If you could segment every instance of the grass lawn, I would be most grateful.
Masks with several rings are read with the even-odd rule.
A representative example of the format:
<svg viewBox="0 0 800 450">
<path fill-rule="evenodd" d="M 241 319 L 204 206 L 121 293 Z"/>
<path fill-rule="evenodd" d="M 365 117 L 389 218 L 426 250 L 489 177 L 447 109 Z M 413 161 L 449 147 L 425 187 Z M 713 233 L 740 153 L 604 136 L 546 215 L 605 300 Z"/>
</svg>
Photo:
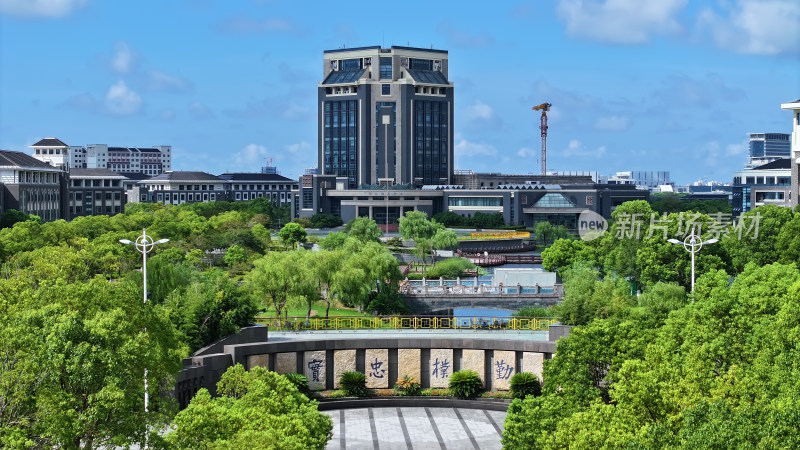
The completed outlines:
<svg viewBox="0 0 800 450">
<path fill-rule="evenodd" d="M 365 314 L 357 312 L 357 309 L 352 309 L 338 305 L 332 304 L 329 313 L 329 317 L 342 316 L 364 316 Z M 294 305 L 288 308 L 288 317 L 301 317 L 305 318 L 307 314 L 307 306 Z M 326 302 L 322 301 L 318 301 L 312 307 L 312 315 L 314 315 L 314 311 L 316 311 L 316 317 L 325 317 Z M 275 310 L 271 307 L 260 312 L 257 316 L 267 318 L 275 317 Z"/>
</svg>

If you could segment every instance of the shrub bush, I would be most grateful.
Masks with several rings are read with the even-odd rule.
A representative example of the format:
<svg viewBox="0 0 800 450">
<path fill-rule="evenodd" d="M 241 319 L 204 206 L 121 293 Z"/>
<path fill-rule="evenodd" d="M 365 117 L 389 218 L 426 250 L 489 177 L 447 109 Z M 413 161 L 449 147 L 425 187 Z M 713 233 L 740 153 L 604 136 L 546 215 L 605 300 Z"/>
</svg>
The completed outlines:
<svg viewBox="0 0 800 450">
<path fill-rule="evenodd" d="M 312 228 L 313 226 L 312 222 L 307 218 L 303 217 L 299 217 L 292 219 L 293 224 L 294 223 L 300 224 L 304 229 L 307 228 Z"/>
<path fill-rule="evenodd" d="M 407 314 L 410 310 L 399 293 L 399 288 L 397 282 L 380 282 L 378 291 L 367 307 L 367 311 L 374 311 L 378 315 Z"/>
<path fill-rule="evenodd" d="M 333 215 L 329 214 L 318 213 L 310 217 L 310 222 L 313 227 L 318 228 L 332 228 L 337 227 L 343 225 L 342 219 L 338 216 Z"/>
<path fill-rule="evenodd" d="M 427 388 L 429 389 L 424 389 L 420 391 L 420 396 L 445 396 L 449 395 L 449 393 L 447 389 L 435 389 Z"/>
<path fill-rule="evenodd" d="M 475 270 L 477 266 L 473 264 L 469 261 L 463 258 L 454 257 L 443 260 L 435 264 L 433 267 L 429 268 L 425 276 L 431 279 L 433 279 L 441 277 L 447 279 L 454 279 L 463 275 L 466 270 Z"/>
<path fill-rule="evenodd" d="M 312 393 L 309 388 L 308 381 L 307 377 L 301 374 L 297 373 L 288 373 L 283 375 L 296 387 L 299 392 L 305 395 L 309 398 L 312 398 Z"/>
<path fill-rule="evenodd" d="M 366 387 L 366 378 L 364 373 L 353 371 L 349 371 L 342 374 L 339 381 L 342 392 L 343 390 L 348 397 L 366 397 L 370 394 Z"/>
<path fill-rule="evenodd" d="M 512 314 L 516 317 L 537 317 L 541 318 L 558 317 L 557 311 L 553 307 L 543 306 L 524 306 Z"/>
<path fill-rule="evenodd" d="M 511 393 L 507 391 L 489 391 L 483 392 L 480 396 L 480 398 L 495 399 L 509 399 L 513 398 Z"/>
<path fill-rule="evenodd" d="M 397 248 L 403 247 L 403 242 L 402 240 L 399 236 L 395 236 L 390 238 L 385 241 L 385 244 L 390 247 Z"/>
<path fill-rule="evenodd" d="M 420 383 L 416 381 L 414 377 L 410 376 L 405 376 L 401 379 L 398 379 L 396 384 L 394 388 L 397 395 L 404 396 L 415 396 L 420 395 L 421 391 L 422 391 Z"/>
<path fill-rule="evenodd" d="M 321 398 L 343 398 L 348 396 L 341 390 L 334 390 L 332 391 L 321 391 L 319 394 Z"/>
<path fill-rule="evenodd" d="M 469 399 L 476 397 L 482 391 L 482 382 L 477 372 L 470 370 L 460 370 L 462 371 L 457 371 L 452 374 L 449 381 L 449 390 L 451 395 L 462 398 Z"/>
<path fill-rule="evenodd" d="M 535 397 L 541 395 L 541 385 L 537 375 L 529 372 L 518 372 L 510 378 L 511 395 L 515 398 L 523 399 L 530 395 Z"/>
</svg>

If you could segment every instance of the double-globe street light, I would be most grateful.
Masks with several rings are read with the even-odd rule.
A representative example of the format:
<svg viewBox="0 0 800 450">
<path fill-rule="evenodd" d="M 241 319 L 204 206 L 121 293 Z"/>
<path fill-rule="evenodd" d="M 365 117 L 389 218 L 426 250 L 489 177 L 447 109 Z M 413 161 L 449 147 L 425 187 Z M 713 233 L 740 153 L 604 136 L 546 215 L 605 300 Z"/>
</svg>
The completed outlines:
<svg viewBox="0 0 800 450">
<path fill-rule="evenodd" d="M 682 241 L 675 239 L 668 239 L 669 243 L 683 245 L 686 251 L 688 251 L 691 255 L 691 292 L 694 292 L 695 282 L 695 254 L 700 251 L 703 245 L 712 244 L 718 242 L 718 239 L 714 238 L 703 241 L 701 237 L 695 233 L 695 230 L 693 226 L 691 233 Z"/>
<path fill-rule="evenodd" d="M 137 237 L 135 242 L 125 239 L 118 240 L 120 243 L 128 245 L 134 245 L 137 251 L 142 254 L 143 293 L 143 301 L 146 305 L 148 295 L 147 288 L 147 267 L 146 263 L 147 259 L 147 254 L 152 251 L 155 245 L 162 244 L 170 241 L 167 239 L 161 239 L 155 242 L 153 238 L 146 234 L 146 229 L 143 228 L 141 236 Z M 144 373 L 144 412 L 148 413 L 148 383 L 147 378 L 148 372 L 146 367 Z"/>
</svg>

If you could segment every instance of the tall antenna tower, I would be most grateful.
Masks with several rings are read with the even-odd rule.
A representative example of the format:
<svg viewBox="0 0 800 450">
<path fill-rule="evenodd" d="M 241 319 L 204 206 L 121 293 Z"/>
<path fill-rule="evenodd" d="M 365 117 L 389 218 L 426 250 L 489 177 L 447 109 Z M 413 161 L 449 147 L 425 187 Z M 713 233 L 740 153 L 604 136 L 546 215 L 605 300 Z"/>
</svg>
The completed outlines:
<svg viewBox="0 0 800 450">
<path fill-rule="evenodd" d="M 542 111 L 540 128 L 541 132 L 542 143 L 541 166 L 541 174 L 546 176 L 546 142 L 548 126 L 547 123 L 547 116 L 546 112 L 549 111 L 552 105 L 549 103 L 543 103 L 539 105 L 532 108 L 534 110 L 540 110 Z"/>
</svg>

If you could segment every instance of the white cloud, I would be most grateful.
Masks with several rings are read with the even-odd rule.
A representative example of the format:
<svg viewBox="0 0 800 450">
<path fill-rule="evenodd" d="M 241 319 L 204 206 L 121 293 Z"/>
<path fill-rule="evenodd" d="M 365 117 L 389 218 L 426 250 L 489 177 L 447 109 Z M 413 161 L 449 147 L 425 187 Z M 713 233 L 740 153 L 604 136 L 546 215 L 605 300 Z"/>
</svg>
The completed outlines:
<svg viewBox="0 0 800 450">
<path fill-rule="evenodd" d="M 61 18 L 69 16 L 76 10 L 84 7 L 88 2 L 88 0 L 0 0 L 0 13 L 15 16 L 32 17 Z"/>
<path fill-rule="evenodd" d="M 283 111 L 282 116 L 287 119 L 292 120 L 299 120 L 304 118 L 308 116 L 309 111 L 308 107 L 297 104 L 298 103 L 291 102 Z"/>
<path fill-rule="evenodd" d="M 744 141 L 737 144 L 728 144 L 726 147 L 726 155 L 729 156 L 743 155 L 749 150 L 749 145 L 748 141 Z"/>
<path fill-rule="evenodd" d="M 109 88 L 105 98 L 105 105 L 107 110 L 113 114 L 118 115 L 130 115 L 139 112 L 142 105 L 142 99 L 140 95 L 128 88 L 124 81 L 120 80 Z"/>
<path fill-rule="evenodd" d="M 175 92 L 180 93 L 189 91 L 193 88 L 191 82 L 183 78 L 169 74 L 157 69 L 144 69 L 140 63 L 145 58 L 125 41 L 119 41 L 114 44 L 112 53 L 107 58 L 107 65 L 112 72 L 121 75 L 129 75 L 131 80 L 137 85 L 148 91 L 158 91 Z"/>
<path fill-rule="evenodd" d="M 681 107 L 698 108 L 708 110 L 719 105 L 723 102 L 734 102 L 746 98 L 746 91 L 738 87 L 728 85 L 723 77 L 715 73 L 709 73 L 703 78 L 694 78 L 681 74 L 670 75 L 663 80 L 660 85 L 650 96 L 655 102 L 651 112 L 674 109 Z"/>
<path fill-rule="evenodd" d="M 179 77 L 167 74 L 158 70 L 149 70 L 144 73 L 146 87 L 150 90 L 155 91 L 187 92 L 191 87 L 191 83 L 184 79 Z"/>
<path fill-rule="evenodd" d="M 172 122 L 178 114 L 175 114 L 175 110 L 167 108 L 168 109 L 162 109 L 162 110 L 158 112 L 158 120 L 160 120 L 164 122 Z"/>
<path fill-rule="evenodd" d="M 135 65 L 138 59 L 128 44 L 122 40 L 114 44 L 114 51 L 110 60 L 110 66 L 113 71 L 120 74 L 125 74 L 130 72 Z"/>
<path fill-rule="evenodd" d="M 472 120 L 479 119 L 488 120 L 493 117 L 493 108 L 477 99 L 474 105 L 467 107 L 464 115 L 467 119 Z"/>
<path fill-rule="evenodd" d="M 286 151 L 292 154 L 304 154 L 310 152 L 311 148 L 312 150 L 311 144 L 305 141 L 301 141 L 300 143 L 292 144 L 285 146 Z"/>
<path fill-rule="evenodd" d="M 540 150 L 531 149 L 526 147 L 525 147 L 518 150 L 517 153 L 518 156 L 523 158 L 534 157 L 540 155 Z"/>
<path fill-rule="evenodd" d="M 64 102 L 63 101 L 63 105 L 80 110 L 92 112 L 97 112 L 101 107 L 97 100 L 93 96 L 87 92 L 73 96 L 69 98 Z"/>
<path fill-rule="evenodd" d="M 697 155 L 701 155 L 705 157 L 704 160 L 705 165 L 712 166 L 719 162 L 720 151 L 719 153 L 720 146 L 719 142 L 715 141 L 710 141 L 703 145 Z"/>
<path fill-rule="evenodd" d="M 471 142 L 462 139 L 456 143 L 454 149 L 455 156 L 467 156 L 467 157 L 480 155 L 491 156 L 495 156 L 497 153 L 497 149 L 493 146 L 489 144 L 483 144 Z"/>
<path fill-rule="evenodd" d="M 606 146 L 601 146 L 595 149 L 586 148 L 578 139 L 571 139 L 568 144 L 567 149 L 559 152 L 561 156 L 570 157 L 581 157 L 600 158 L 606 153 Z"/>
<path fill-rule="evenodd" d="M 565 22 L 567 33 L 571 36 L 585 38 L 602 42 L 620 44 L 639 44 L 649 42 L 654 34 L 673 34 L 682 30 L 675 18 L 678 12 L 686 6 L 688 0 L 667 0 L 653 1 L 631 0 L 559 0 L 556 10 L 559 17 Z"/>
<path fill-rule="evenodd" d="M 167 122 L 171 122 L 176 117 L 176 113 L 174 110 L 170 109 L 162 109 L 158 114 L 158 116 L 159 120 Z"/>
<path fill-rule="evenodd" d="M 188 105 L 189 111 L 193 118 L 200 120 L 211 118 L 215 117 L 214 116 L 213 112 L 204 104 L 198 101 L 194 101 Z"/>
<path fill-rule="evenodd" d="M 719 165 L 723 161 L 731 160 L 731 157 L 739 157 L 742 159 L 736 158 L 743 163 L 746 161 L 746 154 L 749 147 L 748 141 L 724 145 L 715 140 L 708 142 L 701 147 L 698 154 L 703 156 L 705 164 L 712 167 Z"/>
<path fill-rule="evenodd" d="M 726 3 L 721 4 L 727 6 L 721 15 L 709 8 L 702 11 L 699 16 L 698 25 L 701 29 L 709 29 L 715 42 L 721 47 L 742 53 L 771 55 L 800 53 L 800 3 L 796 0 L 737 0 L 734 4 Z"/>
<path fill-rule="evenodd" d="M 238 167 L 252 170 L 255 167 L 261 167 L 265 163 L 268 153 L 266 147 L 256 144 L 251 143 L 246 146 L 240 151 L 234 154 L 233 157 L 234 164 Z"/>
<path fill-rule="evenodd" d="M 616 131 L 623 131 L 627 129 L 629 125 L 629 121 L 627 117 L 621 116 L 611 115 L 609 116 L 603 116 L 598 118 L 595 122 L 594 127 L 599 130 Z"/>
</svg>

